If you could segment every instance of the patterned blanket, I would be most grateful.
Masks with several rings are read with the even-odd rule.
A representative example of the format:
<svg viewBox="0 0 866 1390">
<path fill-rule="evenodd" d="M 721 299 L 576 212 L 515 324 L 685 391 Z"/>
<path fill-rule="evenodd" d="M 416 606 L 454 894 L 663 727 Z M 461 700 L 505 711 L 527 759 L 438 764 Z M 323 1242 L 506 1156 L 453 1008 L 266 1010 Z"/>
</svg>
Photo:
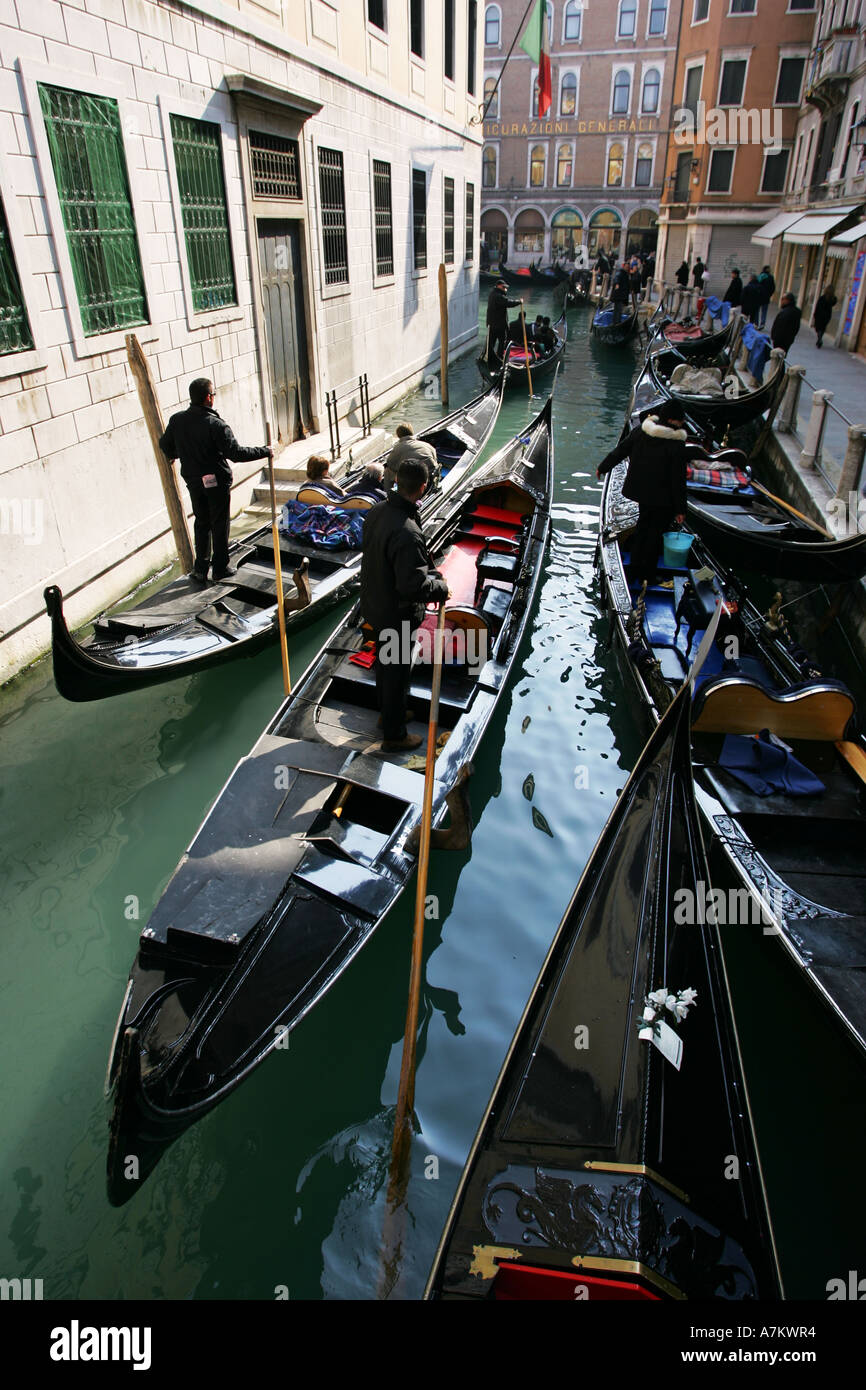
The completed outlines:
<svg viewBox="0 0 866 1390">
<path fill-rule="evenodd" d="M 365 511 L 320 505 L 309 505 L 293 500 L 283 506 L 279 525 L 279 529 L 287 536 L 303 539 L 323 549 L 334 550 L 345 548 L 360 549 L 362 544 L 362 534 Z"/>
<path fill-rule="evenodd" d="M 750 486 L 750 479 L 746 473 L 739 469 L 733 468 L 699 468 L 689 464 L 687 468 L 687 480 L 699 486 L 732 489 Z"/>
</svg>

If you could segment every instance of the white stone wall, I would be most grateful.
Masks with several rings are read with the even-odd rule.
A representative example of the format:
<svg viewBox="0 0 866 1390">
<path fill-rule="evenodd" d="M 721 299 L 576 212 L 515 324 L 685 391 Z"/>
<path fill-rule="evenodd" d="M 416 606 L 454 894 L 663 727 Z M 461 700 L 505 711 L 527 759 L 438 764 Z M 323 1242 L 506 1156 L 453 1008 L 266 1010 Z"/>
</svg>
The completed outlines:
<svg viewBox="0 0 866 1390">
<path fill-rule="evenodd" d="M 452 116 L 413 98 L 390 97 L 382 76 L 357 72 L 300 45 L 280 24 L 280 5 L 234 8 L 217 0 L 184 7 L 134 0 L 0 0 L 0 186 L 36 346 L 23 360 L 0 359 L 0 681 L 48 645 L 41 590 L 55 582 L 70 596 L 70 619 L 80 623 L 170 557 L 173 549 L 157 472 L 121 334 L 83 340 L 71 289 L 71 274 L 45 138 L 33 109 L 37 80 L 118 97 L 151 321 L 135 330 L 149 358 L 164 416 L 186 403 L 189 379 L 208 374 L 218 387 L 217 406 L 245 445 L 264 441 L 264 418 L 237 130 L 224 75 L 245 72 L 324 104 L 303 129 L 303 161 L 307 190 L 312 307 L 316 340 L 309 353 L 319 402 L 330 389 L 343 397 L 366 371 L 374 410 L 439 360 L 438 266 L 443 248 L 443 173 L 455 179 L 455 260 L 448 272 L 451 352 L 473 340 L 477 323 L 477 247 L 480 216 L 480 141 Z M 202 317 L 191 314 L 182 283 L 184 244 L 172 198 L 166 133 L 169 109 L 221 122 L 239 306 Z M 349 243 L 349 293 L 323 289 L 315 152 L 318 142 L 343 151 Z M 395 274 L 385 282 L 374 277 L 371 156 L 391 162 Z M 428 168 L 427 272 L 412 272 L 411 166 Z M 475 245 L 472 265 L 464 266 L 466 179 L 475 185 Z M 236 466 L 237 506 L 244 502 L 260 466 Z M 458 46 L 458 74 L 466 74 L 465 51 Z"/>
</svg>

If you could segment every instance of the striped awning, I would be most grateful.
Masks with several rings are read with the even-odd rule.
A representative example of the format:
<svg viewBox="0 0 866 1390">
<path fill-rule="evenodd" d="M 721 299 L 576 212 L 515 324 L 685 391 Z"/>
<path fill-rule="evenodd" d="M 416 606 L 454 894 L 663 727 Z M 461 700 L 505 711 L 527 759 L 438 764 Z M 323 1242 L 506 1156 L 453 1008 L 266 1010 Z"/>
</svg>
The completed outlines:
<svg viewBox="0 0 866 1390">
<path fill-rule="evenodd" d="M 750 238 L 753 243 L 768 246 L 795 222 L 799 221 L 803 215 L 801 211 L 793 213 L 780 213 L 758 229 Z"/>
<path fill-rule="evenodd" d="M 828 234 L 858 210 L 858 205 L 836 208 L 832 213 L 824 212 L 813 212 L 803 216 L 783 233 L 783 241 L 789 244 L 821 246 Z"/>
</svg>

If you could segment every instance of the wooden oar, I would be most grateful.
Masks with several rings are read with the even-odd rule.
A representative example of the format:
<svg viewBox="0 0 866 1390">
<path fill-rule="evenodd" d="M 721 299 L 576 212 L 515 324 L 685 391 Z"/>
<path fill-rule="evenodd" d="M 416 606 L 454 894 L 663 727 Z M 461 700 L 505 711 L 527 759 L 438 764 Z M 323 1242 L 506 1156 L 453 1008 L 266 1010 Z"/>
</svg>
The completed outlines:
<svg viewBox="0 0 866 1390">
<path fill-rule="evenodd" d="M 268 460 L 268 466 L 272 521 L 272 533 L 274 556 L 281 655 L 284 689 L 286 695 L 291 694 L 291 688 L 281 568 L 281 558 L 277 518 L 273 459 L 272 454 Z M 271 445 L 272 435 L 270 423 L 266 423 L 266 440 L 269 447 Z"/>
<path fill-rule="evenodd" d="M 525 312 L 523 306 L 524 302 L 521 298 L 521 316 L 525 354 L 527 375 L 529 393 L 530 397 L 533 393 L 531 374 L 529 363 L 528 343 L 527 338 L 525 316 Z"/>
<path fill-rule="evenodd" d="M 412 1134 L 418 1023 L 427 881 L 429 868 L 438 712 L 441 683 L 445 612 L 444 601 L 440 604 L 434 640 L 434 657 L 428 727 L 424 787 L 418 856 L 415 910 L 407 1009 L 402 1058 L 387 1196 L 384 1247 L 384 1276 L 380 1293 L 387 1298 L 398 1274 L 402 1227 L 401 1216 L 405 1204 Z"/>
<path fill-rule="evenodd" d="M 752 478 L 751 483 L 756 490 L 821 534 L 828 540 L 835 539 L 830 532 L 812 519 L 779 497 L 773 494 L 759 482 Z"/>
</svg>

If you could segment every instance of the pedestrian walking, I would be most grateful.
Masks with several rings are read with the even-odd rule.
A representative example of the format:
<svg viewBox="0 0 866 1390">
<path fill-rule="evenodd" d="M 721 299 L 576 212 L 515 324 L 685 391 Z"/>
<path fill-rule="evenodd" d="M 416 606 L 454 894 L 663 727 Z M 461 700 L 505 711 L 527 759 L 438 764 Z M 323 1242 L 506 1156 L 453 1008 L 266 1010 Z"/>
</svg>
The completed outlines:
<svg viewBox="0 0 866 1390">
<path fill-rule="evenodd" d="M 816 332 L 816 347 L 821 348 L 824 334 L 832 316 L 833 308 L 838 300 L 831 286 L 826 286 L 816 302 L 812 324 Z"/>
<path fill-rule="evenodd" d="M 782 295 L 780 303 L 781 307 L 773 322 L 771 329 L 771 339 L 774 346 L 780 348 L 787 354 L 796 337 L 800 327 L 801 317 L 801 311 L 797 306 L 793 294 L 787 293 Z"/>
<path fill-rule="evenodd" d="M 769 303 L 776 288 L 774 278 L 771 273 L 769 265 L 764 265 L 758 279 L 761 295 L 758 324 L 761 328 L 765 327 Z"/>
</svg>

